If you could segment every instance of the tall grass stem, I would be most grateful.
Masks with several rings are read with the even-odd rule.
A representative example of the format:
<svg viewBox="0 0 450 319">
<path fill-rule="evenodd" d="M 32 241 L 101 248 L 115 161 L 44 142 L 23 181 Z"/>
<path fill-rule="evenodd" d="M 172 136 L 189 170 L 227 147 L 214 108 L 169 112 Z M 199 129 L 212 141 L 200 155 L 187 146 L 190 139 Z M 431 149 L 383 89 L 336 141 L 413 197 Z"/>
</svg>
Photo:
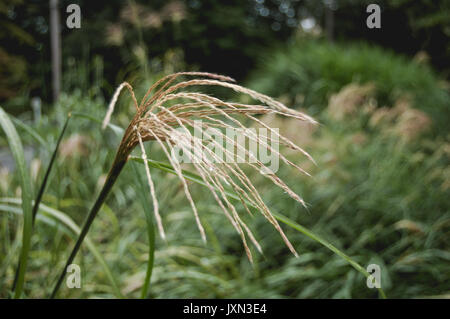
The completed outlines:
<svg viewBox="0 0 450 319">
<path fill-rule="evenodd" d="M 149 249 L 145 280 L 142 287 L 141 292 L 141 299 L 147 298 L 154 264 L 155 240 L 155 227 L 153 222 L 153 218 L 151 208 L 149 204 L 150 203 L 150 199 L 147 192 L 141 191 L 147 187 L 140 173 L 138 168 L 137 163 L 131 163 L 138 183 L 138 189 L 137 193 L 140 198 L 144 210 L 147 226 L 147 233 Z"/>
<path fill-rule="evenodd" d="M 88 232 L 91 225 L 102 205 L 105 201 L 108 195 L 114 184 L 121 172 L 126 163 L 126 160 L 120 159 L 118 153 L 106 180 L 103 187 L 87 217 L 87 218 L 83 226 L 73 249 L 64 267 L 52 292 L 50 297 L 51 299 L 55 298 L 58 291 L 64 279 L 66 272 L 67 267 L 72 263 L 81 246 L 82 243 Z"/>
</svg>

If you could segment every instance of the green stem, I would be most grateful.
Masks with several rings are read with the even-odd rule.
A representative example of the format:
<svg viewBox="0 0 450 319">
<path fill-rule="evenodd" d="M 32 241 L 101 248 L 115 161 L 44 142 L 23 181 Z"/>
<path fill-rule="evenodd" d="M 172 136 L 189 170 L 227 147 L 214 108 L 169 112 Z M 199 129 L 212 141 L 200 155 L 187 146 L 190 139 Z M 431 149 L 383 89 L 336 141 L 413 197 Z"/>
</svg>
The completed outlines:
<svg viewBox="0 0 450 319">
<path fill-rule="evenodd" d="M 141 291 L 141 299 L 143 299 L 147 298 L 154 264 L 155 241 L 155 235 L 154 226 L 151 220 L 150 219 L 150 222 L 148 217 L 146 217 L 147 223 L 148 233 L 149 249 L 149 253 L 147 265 L 145 281 Z"/>
<path fill-rule="evenodd" d="M 33 208 L 33 224 L 34 226 L 36 216 L 39 209 L 39 205 L 42 199 L 48 180 L 50 173 L 57 155 L 58 149 L 64 135 L 70 119 L 71 118 L 71 114 L 69 113 L 62 130 L 59 136 L 54 150 L 48 166 L 45 175 L 38 193 L 35 200 Z"/>
<path fill-rule="evenodd" d="M 90 211 L 84 224 L 82 228 L 81 232 L 73 249 L 67 261 L 65 266 L 62 271 L 50 297 L 51 299 L 55 298 L 65 276 L 67 267 L 72 263 L 76 255 L 79 250 L 84 239 L 91 225 L 102 205 L 106 199 L 108 195 L 119 175 L 126 163 L 126 160 L 118 160 L 119 156 L 118 153 L 110 171 L 103 187 L 95 203 Z"/>
<path fill-rule="evenodd" d="M 145 280 L 141 292 L 141 299 L 147 298 L 154 264 L 155 240 L 155 231 L 151 209 L 150 204 L 149 206 L 150 200 L 147 192 L 140 191 L 146 187 L 144 180 L 143 182 L 142 174 L 139 174 L 138 167 L 136 163 L 132 163 L 132 167 L 133 167 L 136 178 L 139 184 L 139 191 L 136 192 L 140 197 L 141 202 L 143 207 L 146 219 L 147 226 L 147 230 L 149 249 L 148 259 Z"/>
</svg>

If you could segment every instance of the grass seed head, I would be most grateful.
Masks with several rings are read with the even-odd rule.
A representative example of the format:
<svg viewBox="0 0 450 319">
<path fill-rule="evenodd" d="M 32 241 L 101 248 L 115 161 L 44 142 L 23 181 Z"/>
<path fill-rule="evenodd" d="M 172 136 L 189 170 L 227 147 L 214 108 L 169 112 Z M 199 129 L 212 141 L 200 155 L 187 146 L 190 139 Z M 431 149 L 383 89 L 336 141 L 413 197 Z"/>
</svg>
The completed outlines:
<svg viewBox="0 0 450 319">
<path fill-rule="evenodd" d="M 125 132 L 115 160 L 125 162 L 132 150 L 139 144 L 145 165 L 146 174 L 153 203 L 155 218 L 161 237 L 166 238 L 159 210 L 155 187 L 147 160 L 144 142 L 152 140 L 158 142 L 183 185 L 183 189 L 192 209 L 202 239 L 206 242 L 206 235 L 199 215 L 180 164 L 172 155 L 175 147 L 181 149 L 188 158 L 226 217 L 231 223 L 241 237 L 248 258 L 252 262 L 252 255 L 247 243 L 247 238 L 254 244 L 258 251 L 263 251 L 253 233 L 241 218 L 235 206 L 228 198 L 226 189 L 233 189 L 247 212 L 251 214 L 249 205 L 255 207 L 278 231 L 293 254 L 297 253 L 249 177 L 235 161 L 228 162 L 222 160 L 207 146 L 212 144 L 225 155 L 230 155 L 230 149 L 212 139 L 210 128 L 215 128 L 214 133 L 232 145 L 231 150 L 239 150 L 253 160 L 246 164 L 267 178 L 295 200 L 305 206 L 303 199 L 290 189 L 288 185 L 237 141 L 226 136 L 224 131 L 228 129 L 241 129 L 249 140 L 277 155 L 285 164 L 297 168 L 301 173 L 309 174 L 271 147 L 266 139 L 245 130 L 248 126 L 244 120 L 263 126 L 279 139 L 279 143 L 300 152 L 312 161 L 309 154 L 291 141 L 258 119 L 255 115 L 264 114 L 275 114 L 310 123 L 316 124 L 315 120 L 305 114 L 289 108 L 277 101 L 265 95 L 236 84 L 234 80 L 226 76 L 202 72 L 181 72 L 166 76 L 151 86 L 138 105 L 132 85 L 124 82 L 117 88 L 110 103 L 103 124 L 104 129 L 108 124 L 121 91 L 125 87 L 129 92 L 137 112 Z M 191 87 L 216 86 L 224 87 L 253 98 L 259 104 L 245 104 L 225 101 L 204 93 L 192 92 Z M 199 130 L 204 138 L 200 138 L 193 134 L 192 130 Z M 194 77 L 194 79 L 179 81 L 184 77 Z M 205 153 L 208 156 L 198 156 Z"/>
</svg>

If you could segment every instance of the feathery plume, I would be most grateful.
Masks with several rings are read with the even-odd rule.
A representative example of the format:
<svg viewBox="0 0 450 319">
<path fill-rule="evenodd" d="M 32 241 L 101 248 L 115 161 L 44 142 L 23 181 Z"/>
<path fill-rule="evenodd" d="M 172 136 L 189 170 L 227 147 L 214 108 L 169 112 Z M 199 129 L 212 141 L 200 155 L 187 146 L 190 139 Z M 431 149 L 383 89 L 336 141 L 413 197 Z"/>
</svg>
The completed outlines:
<svg viewBox="0 0 450 319">
<path fill-rule="evenodd" d="M 202 239 L 206 242 L 206 237 L 197 208 L 189 190 L 189 185 L 183 174 L 180 163 L 173 155 L 180 149 L 195 169 L 226 217 L 241 237 L 248 259 L 252 261 L 252 255 L 247 243 L 247 238 L 254 244 L 258 251 L 262 252 L 261 247 L 252 232 L 241 218 L 234 204 L 228 199 L 226 189 L 233 189 L 246 211 L 252 215 L 248 205 L 254 206 L 275 228 L 293 254 L 298 254 L 262 199 L 260 194 L 250 179 L 249 175 L 243 171 L 238 163 L 245 163 L 268 179 L 296 201 L 306 207 L 304 200 L 298 195 L 254 154 L 238 141 L 228 136 L 225 131 L 229 129 L 239 129 L 250 142 L 276 155 L 286 164 L 297 169 L 302 173 L 309 175 L 306 171 L 288 159 L 271 145 L 275 140 L 287 147 L 299 151 L 313 162 L 312 157 L 304 150 L 257 118 L 256 115 L 272 113 L 316 124 L 315 120 L 305 114 L 289 108 L 277 101 L 265 95 L 236 84 L 234 80 L 226 76 L 203 72 L 181 72 L 166 76 L 151 86 L 138 105 L 132 86 L 125 81 L 116 90 L 110 103 L 103 124 L 105 128 L 108 124 L 121 91 L 125 86 L 129 91 L 137 111 L 125 132 L 114 162 L 126 162 L 132 150 L 139 144 L 141 150 L 154 209 L 154 213 L 160 235 L 164 238 L 165 234 L 159 210 L 155 187 L 147 161 L 147 156 L 144 145 L 145 141 L 155 141 L 159 144 L 183 185 L 183 189 L 192 209 Z M 225 101 L 204 93 L 193 92 L 189 89 L 199 86 L 221 86 L 252 97 L 259 104 L 245 104 Z M 243 120 L 252 121 L 270 132 L 271 136 L 260 137 L 245 125 Z M 224 160 L 217 152 L 229 158 L 236 159 L 231 162 Z M 195 79 L 179 81 L 181 77 L 195 76 Z M 215 139 L 227 142 L 227 147 Z M 249 159 L 246 163 L 245 156 Z"/>
</svg>

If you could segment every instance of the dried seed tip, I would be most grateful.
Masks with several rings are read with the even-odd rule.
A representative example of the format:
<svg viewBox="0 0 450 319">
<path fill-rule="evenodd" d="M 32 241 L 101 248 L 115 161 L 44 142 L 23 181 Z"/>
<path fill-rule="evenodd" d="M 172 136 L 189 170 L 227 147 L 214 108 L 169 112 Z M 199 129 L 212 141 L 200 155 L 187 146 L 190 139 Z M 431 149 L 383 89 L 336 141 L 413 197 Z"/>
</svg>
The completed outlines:
<svg viewBox="0 0 450 319">
<path fill-rule="evenodd" d="M 132 97 L 135 106 L 138 111 L 138 106 L 137 101 L 135 97 L 134 91 L 131 85 L 127 82 L 122 82 L 116 89 L 110 102 L 108 106 L 107 112 L 103 121 L 102 125 L 102 129 L 105 129 L 108 124 L 109 124 L 111 116 L 113 112 L 119 96 L 123 88 L 126 87 L 129 91 Z"/>
<path fill-rule="evenodd" d="M 149 88 L 142 100 L 140 106 L 140 108 L 144 109 L 156 99 L 160 95 L 163 90 L 179 77 L 184 75 L 187 76 L 200 76 L 207 77 L 218 80 L 226 82 L 236 82 L 233 78 L 226 76 L 212 73 L 204 72 L 179 72 L 172 74 L 168 75 L 159 80 Z M 151 92 L 164 82 L 166 82 L 154 95 L 146 104 L 147 99 Z"/>
<path fill-rule="evenodd" d="M 228 76 L 213 73 L 205 72 L 178 72 L 180 73 L 176 73 L 176 75 L 183 75 L 196 76 L 207 77 L 215 79 L 222 81 L 229 82 L 236 82 L 235 79 L 232 78 Z"/>
<path fill-rule="evenodd" d="M 135 131 L 138 137 L 139 143 L 141 148 L 142 156 L 144 163 L 147 179 L 149 185 L 151 196 L 153 201 L 154 213 L 157 224 L 158 229 L 161 237 L 164 241 L 166 239 L 165 232 L 163 226 L 161 217 L 159 213 L 159 207 L 154 185 L 150 172 L 148 165 L 146 152 L 143 143 L 141 135 L 137 127 L 138 126 L 134 126 Z"/>
<path fill-rule="evenodd" d="M 117 101 L 121 91 L 125 85 L 125 83 L 121 83 L 116 89 L 110 102 L 108 106 L 107 112 L 103 121 L 102 125 L 102 129 L 105 129 L 108 124 L 109 124 L 111 116 L 114 110 L 115 105 Z"/>
<path fill-rule="evenodd" d="M 196 206 L 189 191 L 186 179 L 182 173 L 181 167 L 177 161 L 174 161 L 161 140 L 158 135 L 153 132 L 151 128 L 146 128 L 155 138 L 161 146 L 169 161 L 170 161 L 183 185 L 184 189 L 185 195 L 189 202 L 194 213 L 195 219 L 203 241 L 206 244 L 206 235 L 204 229 L 200 220 Z M 153 116 L 157 119 L 156 115 Z"/>
</svg>

